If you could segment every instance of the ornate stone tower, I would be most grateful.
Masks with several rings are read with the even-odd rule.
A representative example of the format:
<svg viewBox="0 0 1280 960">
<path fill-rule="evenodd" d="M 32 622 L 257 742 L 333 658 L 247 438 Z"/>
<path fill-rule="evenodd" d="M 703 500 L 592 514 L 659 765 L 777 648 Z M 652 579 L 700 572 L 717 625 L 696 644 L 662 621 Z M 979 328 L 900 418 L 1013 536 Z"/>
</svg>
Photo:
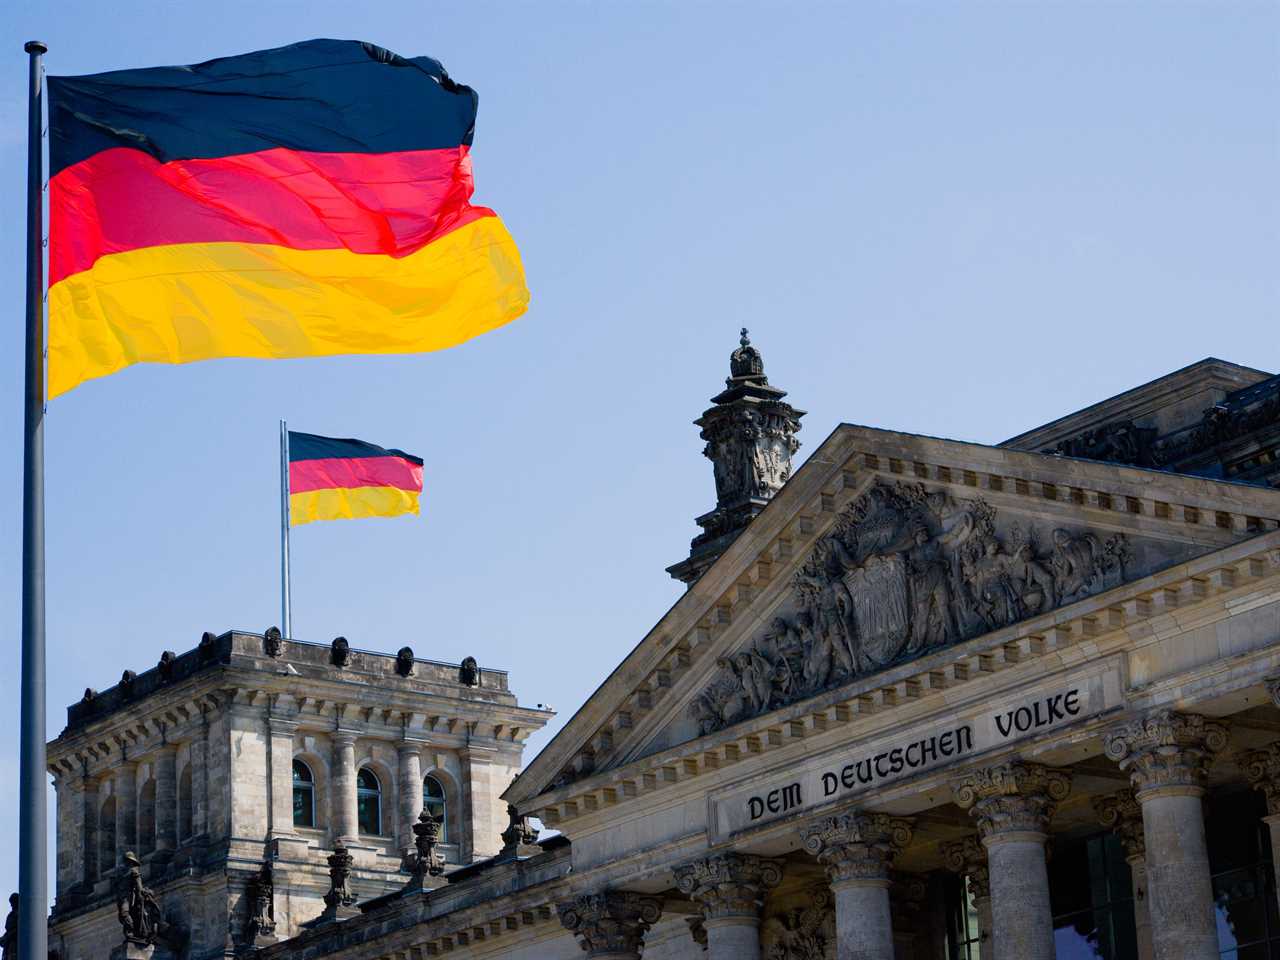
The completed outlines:
<svg viewBox="0 0 1280 960">
<path fill-rule="evenodd" d="M 667 569 L 673 577 L 691 586 L 792 476 L 792 457 L 800 445 L 795 437 L 804 413 L 784 401 L 786 391 L 769 385 L 760 352 L 750 342 L 745 327 L 741 332 L 740 346 L 731 354 L 726 389 L 712 399 L 712 405 L 696 422 L 706 443 L 703 453 L 713 462 L 717 499 L 715 509 L 695 519 L 703 532 L 692 540 L 690 556 Z"/>
</svg>

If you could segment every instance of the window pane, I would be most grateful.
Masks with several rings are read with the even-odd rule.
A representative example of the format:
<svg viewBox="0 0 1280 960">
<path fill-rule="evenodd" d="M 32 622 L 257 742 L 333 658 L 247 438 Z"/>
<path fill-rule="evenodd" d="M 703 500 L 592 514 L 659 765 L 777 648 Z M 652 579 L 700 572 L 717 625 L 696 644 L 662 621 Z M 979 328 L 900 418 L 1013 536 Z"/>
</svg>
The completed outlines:
<svg viewBox="0 0 1280 960">
<path fill-rule="evenodd" d="M 376 835 L 380 834 L 380 821 L 379 798 L 375 795 L 362 794 L 358 798 L 358 814 L 359 828 L 361 833 Z"/>
<path fill-rule="evenodd" d="M 295 783 L 293 790 L 293 821 L 295 826 L 308 827 L 314 827 L 314 819 L 313 788 L 309 785 L 304 784 L 300 785 Z"/>
</svg>

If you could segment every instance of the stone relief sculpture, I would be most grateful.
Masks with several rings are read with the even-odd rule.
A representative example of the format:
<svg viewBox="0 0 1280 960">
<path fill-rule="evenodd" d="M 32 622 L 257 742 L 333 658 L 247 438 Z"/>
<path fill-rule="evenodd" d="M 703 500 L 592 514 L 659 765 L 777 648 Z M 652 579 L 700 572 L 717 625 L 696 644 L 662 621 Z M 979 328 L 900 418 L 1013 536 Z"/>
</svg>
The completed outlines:
<svg viewBox="0 0 1280 960">
<path fill-rule="evenodd" d="M 271 626 L 264 632 L 263 637 L 264 652 L 268 657 L 277 658 L 282 655 L 284 647 L 284 642 L 281 631 L 278 627 Z"/>
<path fill-rule="evenodd" d="M 790 614 L 778 615 L 750 646 L 718 660 L 719 674 L 689 708 L 704 734 L 928 652 L 1000 628 L 1121 583 L 1132 552 L 1123 533 L 1101 540 L 1093 534 L 1053 528 L 1044 547 L 1035 530 L 1016 524 L 998 533 L 996 509 L 982 499 L 960 500 L 916 484 L 878 482 L 840 515 L 832 532 L 819 541 L 791 580 Z"/>
<path fill-rule="evenodd" d="M 805 900 L 800 905 L 779 911 L 766 918 L 762 932 L 762 942 L 765 960 L 826 960 L 829 944 L 834 944 L 834 902 L 829 888 L 823 886 L 814 888 L 805 894 Z"/>
</svg>

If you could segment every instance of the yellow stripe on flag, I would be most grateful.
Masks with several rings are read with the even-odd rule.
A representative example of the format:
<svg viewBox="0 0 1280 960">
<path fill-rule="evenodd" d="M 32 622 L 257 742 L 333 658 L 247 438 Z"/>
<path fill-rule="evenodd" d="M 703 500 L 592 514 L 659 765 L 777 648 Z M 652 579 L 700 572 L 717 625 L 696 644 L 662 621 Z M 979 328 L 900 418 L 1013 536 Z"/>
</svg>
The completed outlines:
<svg viewBox="0 0 1280 960">
<path fill-rule="evenodd" d="M 423 352 L 451 347 L 512 321 L 526 311 L 529 298 L 519 253 L 500 219 L 488 216 L 464 225 L 404 258 L 354 253 L 347 250 L 300 250 L 268 244 L 198 243 L 150 247 L 102 257 L 91 268 L 61 280 L 49 290 L 49 397 L 55 397 L 84 382 L 141 362 L 182 363 L 222 357 L 287 358 L 349 354 L 385 354 Z"/>
<path fill-rule="evenodd" d="M 290 524 L 296 526 L 316 521 L 378 517 L 391 517 L 406 514 L 419 514 L 419 493 L 392 487 L 359 487 L 355 488 L 335 488 L 309 491 L 290 495 Z"/>
</svg>

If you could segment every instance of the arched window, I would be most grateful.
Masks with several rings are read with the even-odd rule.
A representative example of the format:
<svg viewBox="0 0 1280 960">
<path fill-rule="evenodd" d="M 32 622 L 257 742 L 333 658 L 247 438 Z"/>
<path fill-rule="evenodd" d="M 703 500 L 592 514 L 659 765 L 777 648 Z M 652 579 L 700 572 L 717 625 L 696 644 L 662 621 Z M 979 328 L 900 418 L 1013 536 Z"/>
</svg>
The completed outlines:
<svg viewBox="0 0 1280 960">
<path fill-rule="evenodd" d="M 379 781 L 373 771 L 366 767 L 359 771 L 357 779 L 357 810 L 359 831 L 364 834 L 381 835 L 381 790 Z"/>
<path fill-rule="evenodd" d="M 191 839 L 193 828 L 192 768 L 189 762 L 184 768 L 178 782 L 178 829 L 180 842 Z"/>
<path fill-rule="evenodd" d="M 315 782 L 311 769 L 303 761 L 295 759 L 292 764 L 293 784 L 293 822 L 295 826 L 311 828 L 315 826 Z"/>
<path fill-rule="evenodd" d="M 116 801 L 114 796 L 109 796 L 100 807 L 98 837 L 99 842 L 98 873 L 99 877 L 107 876 L 114 869 L 116 861 Z"/>
<path fill-rule="evenodd" d="M 448 842 L 446 795 L 443 785 L 436 777 L 428 775 L 424 778 L 423 787 L 423 803 L 424 809 L 440 822 L 440 842 Z"/>
<path fill-rule="evenodd" d="M 140 791 L 137 812 L 137 838 L 138 854 L 142 856 L 153 852 L 156 847 L 156 781 L 152 778 L 147 780 Z"/>
</svg>

